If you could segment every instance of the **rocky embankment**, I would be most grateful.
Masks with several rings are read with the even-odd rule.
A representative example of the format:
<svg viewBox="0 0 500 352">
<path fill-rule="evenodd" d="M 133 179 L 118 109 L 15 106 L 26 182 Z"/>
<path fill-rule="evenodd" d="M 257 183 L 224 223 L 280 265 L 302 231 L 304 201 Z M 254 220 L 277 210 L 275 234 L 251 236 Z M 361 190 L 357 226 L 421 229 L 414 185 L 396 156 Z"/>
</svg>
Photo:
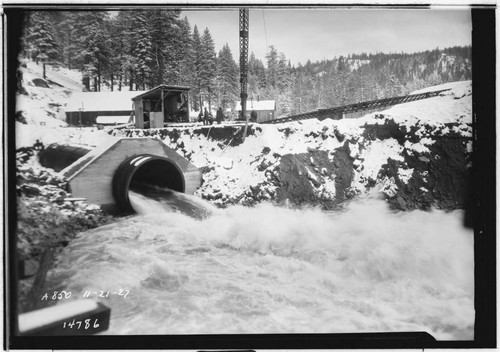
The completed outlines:
<svg viewBox="0 0 500 352">
<path fill-rule="evenodd" d="M 444 209 L 464 208 L 468 176 L 471 165 L 472 141 L 471 94 L 471 82 L 457 82 L 446 92 L 437 97 L 399 105 L 382 112 L 370 114 L 358 119 L 330 120 L 307 120 L 275 125 L 250 125 L 246 140 L 243 144 L 243 126 L 223 126 L 172 128 L 148 130 L 117 130 L 110 132 L 113 136 L 158 138 L 203 170 L 203 184 L 196 194 L 220 206 L 235 204 L 251 205 L 264 201 L 300 206 L 311 205 L 331 209 L 356 196 L 376 192 L 396 208 L 402 210 L 439 208 Z"/>
</svg>

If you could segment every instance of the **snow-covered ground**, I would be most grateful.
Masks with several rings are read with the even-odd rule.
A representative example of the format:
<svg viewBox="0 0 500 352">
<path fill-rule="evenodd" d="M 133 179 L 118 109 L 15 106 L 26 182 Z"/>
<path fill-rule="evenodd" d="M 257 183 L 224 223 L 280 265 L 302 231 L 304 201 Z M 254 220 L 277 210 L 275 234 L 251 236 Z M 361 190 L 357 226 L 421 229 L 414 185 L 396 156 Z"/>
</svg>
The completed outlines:
<svg viewBox="0 0 500 352">
<path fill-rule="evenodd" d="M 65 126 L 64 120 L 65 120 L 64 110 L 68 97 L 75 88 L 75 82 L 70 79 L 67 87 L 62 87 L 52 83 L 50 88 L 36 86 L 34 80 L 43 78 L 43 66 L 30 61 L 25 61 L 26 67 L 19 67 L 23 74 L 23 85 L 28 95 L 18 94 L 16 101 L 16 111 L 22 111 L 27 123 L 30 125 L 53 127 L 58 127 Z M 46 72 L 48 80 L 54 75 L 53 72 L 47 69 Z M 58 73 L 57 76 L 64 76 Z"/>
<path fill-rule="evenodd" d="M 16 148 L 31 146 L 39 139 L 46 145 L 57 142 L 62 143 L 83 143 L 91 145 L 97 145 L 110 138 L 106 133 L 95 128 L 82 128 L 68 127 L 65 121 L 65 108 L 69 102 L 70 96 L 75 92 L 81 92 L 83 88 L 81 84 L 81 73 L 61 67 L 46 66 L 46 77 L 50 88 L 35 86 L 33 79 L 43 79 L 43 66 L 32 61 L 25 60 L 26 67 L 21 66 L 20 69 L 23 73 L 23 85 L 28 95 L 17 94 L 16 105 L 16 111 L 21 111 L 27 123 L 25 124 L 16 121 Z"/>
</svg>

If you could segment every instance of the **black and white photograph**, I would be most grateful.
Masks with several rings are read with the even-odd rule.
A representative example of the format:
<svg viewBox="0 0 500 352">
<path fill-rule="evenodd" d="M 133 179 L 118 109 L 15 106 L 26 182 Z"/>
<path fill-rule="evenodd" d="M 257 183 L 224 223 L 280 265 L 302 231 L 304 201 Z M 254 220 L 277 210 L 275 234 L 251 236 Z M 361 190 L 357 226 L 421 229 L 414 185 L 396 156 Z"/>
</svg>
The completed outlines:
<svg viewBox="0 0 500 352">
<path fill-rule="evenodd" d="M 495 127 L 495 110 L 487 111 L 482 102 L 495 93 L 495 67 L 485 80 L 473 33 L 488 45 L 481 29 L 492 20 L 488 8 L 433 6 L 264 6 L 206 5 L 178 7 L 157 4 L 153 6 L 45 6 L 4 9 L 8 30 L 15 18 L 18 37 L 10 41 L 8 114 L 4 119 L 7 143 L 6 226 L 8 331 L 15 342 L 36 337 L 66 338 L 89 336 L 96 338 L 136 336 L 141 342 L 149 336 L 196 337 L 282 336 L 284 340 L 304 337 L 303 347 L 319 338 L 329 347 L 372 346 L 412 347 L 449 346 L 492 340 L 487 323 L 495 280 L 494 184 L 489 188 L 491 170 L 483 171 L 485 157 L 494 156 L 490 169 L 495 169 L 494 146 L 483 141 Z M 492 191 L 491 205 L 482 197 Z M 476 85 L 484 94 L 476 99 Z"/>
</svg>

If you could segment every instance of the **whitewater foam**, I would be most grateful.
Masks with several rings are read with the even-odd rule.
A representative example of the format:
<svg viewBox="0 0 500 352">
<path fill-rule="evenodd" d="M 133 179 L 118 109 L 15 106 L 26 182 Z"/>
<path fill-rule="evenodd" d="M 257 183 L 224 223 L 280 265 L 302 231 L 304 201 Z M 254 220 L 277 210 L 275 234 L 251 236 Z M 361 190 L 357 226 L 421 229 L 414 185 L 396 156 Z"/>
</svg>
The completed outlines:
<svg viewBox="0 0 500 352">
<path fill-rule="evenodd" d="M 142 208 L 147 215 L 138 215 L 102 229 L 86 232 L 68 246 L 57 268 L 49 274 L 49 282 L 55 287 L 63 286 L 77 297 L 79 292 L 91 289 L 112 290 L 123 288 L 130 290 L 129 298 L 112 297 L 102 301 L 113 310 L 110 334 L 313 333 L 388 331 L 427 331 L 439 339 L 472 339 L 474 327 L 473 267 L 473 232 L 462 227 L 462 213 L 437 211 L 392 212 L 384 201 L 368 198 L 348 204 L 342 211 L 327 213 L 314 208 L 293 209 L 264 204 L 251 208 L 235 206 L 215 211 L 203 219 L 195 219 L 179 211 L 168 212 L 151 200 L 143 200 Z"/>
</svg>

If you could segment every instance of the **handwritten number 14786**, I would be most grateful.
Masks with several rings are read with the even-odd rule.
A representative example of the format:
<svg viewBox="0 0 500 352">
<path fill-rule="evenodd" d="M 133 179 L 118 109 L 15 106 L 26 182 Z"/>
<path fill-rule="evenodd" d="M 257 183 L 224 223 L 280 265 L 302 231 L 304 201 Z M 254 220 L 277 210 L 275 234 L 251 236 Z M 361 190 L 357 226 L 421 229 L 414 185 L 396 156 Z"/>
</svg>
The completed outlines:
<svg viewBox="0 0 500 352">
<path fill-rule="evenodd" d="M 83 321 L 75 321 L 75 319 L 72 320 L 74 321 L 68 322 L 69 323 L 65 322 L 63 324 L 63 328 L 67 327 L 72 329 L 74 326 L 77 330 L 83 327 L 84 329 L 88 329 L 92 328 L 95 329 L 99 327 L 98 321 L 99 320 L 95 319 L 93 324 L 91 323 L 91 319 L 87 319 Z"/>
</svg>

